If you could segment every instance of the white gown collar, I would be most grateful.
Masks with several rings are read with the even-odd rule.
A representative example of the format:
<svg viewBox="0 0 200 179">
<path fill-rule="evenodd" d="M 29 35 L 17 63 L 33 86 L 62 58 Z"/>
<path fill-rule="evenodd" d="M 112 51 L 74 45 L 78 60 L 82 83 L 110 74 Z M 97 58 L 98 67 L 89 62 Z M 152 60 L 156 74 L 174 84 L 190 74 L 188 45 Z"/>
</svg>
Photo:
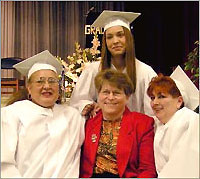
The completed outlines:
<svg viewBox="0 0 200 179">
<path fill-rule="evenodd" d="M 31 106 L 31 108 L 32 110 L 44 115 L 53 115 L 53 111 L 54 109 L 57 104 L 55 104 L 53 108 L 47 108 L 40 106 L 29 100 L 26 100 L 27 105 Z"/>
<path fill-rule="evenodd" d="M 111 68 L 117 70 L 116 67 L 112 64 L 111 63 Z M 127 72 L 126 68 L 126 66 L 122 72 L 125 73 Z"/>
</svg>

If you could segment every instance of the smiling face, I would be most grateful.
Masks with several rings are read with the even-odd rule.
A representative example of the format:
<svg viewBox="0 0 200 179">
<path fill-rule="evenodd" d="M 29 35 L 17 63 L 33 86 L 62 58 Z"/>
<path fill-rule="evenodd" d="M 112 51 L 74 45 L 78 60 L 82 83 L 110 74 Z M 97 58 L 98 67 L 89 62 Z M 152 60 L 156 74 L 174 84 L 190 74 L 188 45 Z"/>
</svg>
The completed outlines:
<svg viewBox="0 0 200 179">
<path fill-rule="evenodd" d="M 101 109 L 102 109 L 103 115 L 106 119 L 110 119 L 113 120 L 117 119 L 122 116 L 123 113 L 125 109 L 125 106 L 128 100 L 128 96 L 126 96 L 125 91 L 116 87 L 110 83 L 106 81 L 103 84 L 101 89 L 98 95 L 98 103 Z"/>
<path fill-rule="evenodd" d="M 111 27 L 106 30 L 106 44 L 108 49 L 113 57 L 117 56 L 121 56 L 124 55 L 124 54 L 126 50 L 126 40 L 123 28 L 122 26 L 113 26 L 115 27 Z"/>
<path fill-rule="evenodd" d="M 159 75 L 153 78 L 152 78 L 149 84 L 147 91 L 148 96 L 151 98 L 151 106 L 157 118 L 163 123 L 167 123 L 177 110 L 178 110 L 184 106 L 183 98 L 181 95 L 180 91 L 177 87 L 176 84 L 173 79 L 168 76 L 164 76 L 163 74 L 157 74 Z"/>
<path fill-rule="evenodd" d="M 167 123 L 174 114 L 181 106 L 183 102 L 183 100 L 182 96 L 176 97 L 174 97 L 168 93 L 165 93 L 152 91 L 152 95 L 150 96 L 151 100 L 151 106 L 153 110 L 153 111 L 156 116 L 163 124 Z"/>
<path fill-rule="evenodd" d="M 30 78 L 30 82 L 28 84 L 27 88 L 33 102 L 43 107 L 49 108 L 54 106 L 54 105 L 58 98 L 59 94 L 59 87 L 57 74 L 54 71 L 50 70 L 40 70 L 33 73 Z"/>
</svg>

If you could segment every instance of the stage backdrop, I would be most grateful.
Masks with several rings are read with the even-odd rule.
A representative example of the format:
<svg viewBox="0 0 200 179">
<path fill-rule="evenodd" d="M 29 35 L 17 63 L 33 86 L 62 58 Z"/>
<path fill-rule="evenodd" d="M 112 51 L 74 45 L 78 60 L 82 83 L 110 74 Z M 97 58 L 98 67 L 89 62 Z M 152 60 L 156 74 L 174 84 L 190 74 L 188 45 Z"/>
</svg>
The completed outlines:
<svg viewBox="0 0 200 179">
<path fill-rule="evenodd" d="M 134 34 L 136 50 L 136 55 L 138 59 L 145 62 L 150 65 L 158 72 L 162 72 L 168 75 L 170 75 L 172 71 L 172 68 L 178 65 L 183 65 L 189 52 L 193 50 L 195 41 L 199 40 L 199 1 L 174 1 L 176 2 L 170 1 L 150 2 L 146 1 L 134 2 L 129 1 L 125 3 L 125 11 L 141 12 L 141 16 L 137 18 L 135 22 L 131 23 L 133 27 L 132 32 Z"/>
<path fill-rule="evenodd" d="M 52 54 L 65 58 L 70 55 L 74 52 L 74 46 L 75 42 L 80 42 L 81 47 L 85 47 L 86 36 L 85 35 L 85 28 L 87 15 L 92 7 L 94 7 L 93 12 L 99 13 L 105 9 L 116 10 L 124 10 L 124 2 L 113 2 L 105 1 L 101 2 L 83 1 L 2 1 L 1 4 L 1 57 L 16 57 L 27 58 L 46 49 L 48 49 Z"/>
<path fill-rule="evenodd" d="M 140 12 L 141 14 L 131 25 L 133 34 L 135 39 L 136 57 L 142 61 L 152 66 L 156 72 L 161 72 L 170 75 L 173 67 L 184 63 L 188 53 L 194 48 L 194 42 L 199 39 L 199 1 L 166 1 L 162 2 L 144 1 L 117 1 L 113 2 L 103 1 L 48 1 L 44 2 L 40 1 L 5 1 L 1 3 L 1 57 L 9 57 L 13 56 L 23 58 L 29 57 L 43 50 L 47 49 L 53 54 L 65 58 L 74 52 L 74 44 L 77 40 L 80 44 L 82 48 L 91 46 L 91 40 L 85 33 L 85 26 L 89 22 L 88 18 L 91 13 L 97 14 L 91 19 L 93 20 L 104 10 L 121 10 L 135 12 Z"/>
</svg>

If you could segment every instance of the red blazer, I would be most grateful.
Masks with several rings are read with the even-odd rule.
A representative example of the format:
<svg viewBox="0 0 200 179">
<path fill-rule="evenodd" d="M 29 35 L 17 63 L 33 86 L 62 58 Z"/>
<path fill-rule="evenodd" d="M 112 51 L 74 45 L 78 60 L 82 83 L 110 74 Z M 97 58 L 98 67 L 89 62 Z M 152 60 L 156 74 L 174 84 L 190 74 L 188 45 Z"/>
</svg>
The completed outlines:
<svg viewBox="0 0 200 179">
<path fill-rule="evenodd" d="M 126 107 L 122 120 L 117 145 L 117 151 L 116 151 L 119 176 L 129 178 L 153 178 L 157 177 L 155 166 L 154 157 L 153 147 L 154 131 L 154 119 L 143 114 L 135 112 L 130 112 Z M 88 178 L 92 176 L 96 158 L 96 154 L 100 137 L 100 134 L 103 116 L 101 110 L 95 117 L 90 119 L 86 122 L 85 141 L 82 148 L 80 176 L 82 178 Z M 96 141 L 94 141 L 94 136 L 97 136 Z"/>
</svg>

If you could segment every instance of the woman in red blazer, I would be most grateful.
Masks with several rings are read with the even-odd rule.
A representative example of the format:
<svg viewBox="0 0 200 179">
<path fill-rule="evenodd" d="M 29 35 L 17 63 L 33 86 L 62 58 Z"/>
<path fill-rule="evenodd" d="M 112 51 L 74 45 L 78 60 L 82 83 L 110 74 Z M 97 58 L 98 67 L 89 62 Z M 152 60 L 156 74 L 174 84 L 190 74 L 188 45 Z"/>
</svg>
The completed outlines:
<svg viewBox="0 0 200 179">
<path fill-rule="evenodd" d="M 116 177 L 131 178 L 153 178 L 157 177 L 154 160 L 153 146 L 154 132 L 154 119 L 143 114 L 135 112 L 130 112 L 126 105 L 129 97 L 133 92 L 133 86 L 131 81 L 127 75 L 114 70 L 106 70 L 102 72 L 99 72 L 95 79 L 95 83 L 98 93 L 98 103 L 101 109 L 99 113 L 94 118 L 90 118 L 86 123 L 85 140 L 82 150 L 80 178 L 87 178 L 91 177 L 96 178 L 112 178 Z"/>
</svg>

